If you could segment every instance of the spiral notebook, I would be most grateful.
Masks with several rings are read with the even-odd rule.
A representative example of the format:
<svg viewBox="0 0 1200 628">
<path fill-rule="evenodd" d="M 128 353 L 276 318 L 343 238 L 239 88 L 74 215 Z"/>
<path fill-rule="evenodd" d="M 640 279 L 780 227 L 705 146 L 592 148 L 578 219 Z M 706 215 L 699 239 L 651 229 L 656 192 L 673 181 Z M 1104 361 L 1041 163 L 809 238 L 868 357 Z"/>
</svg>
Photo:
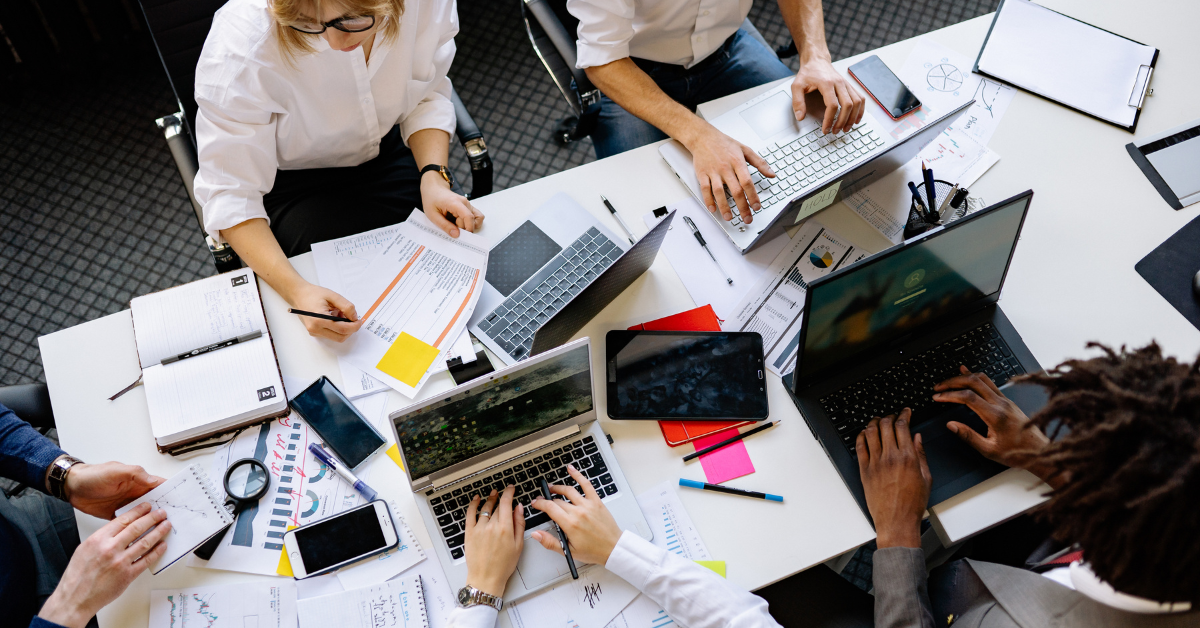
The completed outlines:
<svg viewBox="0 0 1200 628">
<path fill-rule="evenodd" d="M 213 483 L 203 468 L 197 464 L 192 464 L 150 492 L 126 506 L 116 511 L 116 515 L 121 515 L 144 503 L 150 503 L 152 510 L 163 509 L 173 526 L 165 540 L 167 547 L 166 552 L 150 569 L 156 575 L 184 556 L 191 552 L 225 527 L 233 523 L 233 518 L 224 506 L 224 491 Z"/>
<path fill-rule="evenodd" d="M 428 617 L 426 610 L 423 585 L 419 576 L 391 580 L 375 585 L 324 596 L 300 600 L 298 604 L 299 628 L 326 628 L 332 626 L 340 628 L 375 628 L 381 626 L 401 628 L 429 628 Z"/>
</svg>

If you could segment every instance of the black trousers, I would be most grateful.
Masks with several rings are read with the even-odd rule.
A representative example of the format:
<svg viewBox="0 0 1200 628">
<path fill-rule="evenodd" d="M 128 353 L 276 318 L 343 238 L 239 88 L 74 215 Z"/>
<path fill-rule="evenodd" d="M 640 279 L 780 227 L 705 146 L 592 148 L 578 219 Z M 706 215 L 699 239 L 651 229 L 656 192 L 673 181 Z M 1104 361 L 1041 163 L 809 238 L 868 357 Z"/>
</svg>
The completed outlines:
<svg viewBox="0 0 1200 628">
<path fill-rule="evenodd" d="M 379 156 L 358 166 L 348 167 L 278 171 L 273 189 L 263 199 L 273 233 L 288 257 L 308 252 L 313 243 L 347 236 L 403 222 L 414 209 L 421 210 L 420 177 L 412 151 L 403 143 L 398 125 L 381 139 Z"/>
</svg>

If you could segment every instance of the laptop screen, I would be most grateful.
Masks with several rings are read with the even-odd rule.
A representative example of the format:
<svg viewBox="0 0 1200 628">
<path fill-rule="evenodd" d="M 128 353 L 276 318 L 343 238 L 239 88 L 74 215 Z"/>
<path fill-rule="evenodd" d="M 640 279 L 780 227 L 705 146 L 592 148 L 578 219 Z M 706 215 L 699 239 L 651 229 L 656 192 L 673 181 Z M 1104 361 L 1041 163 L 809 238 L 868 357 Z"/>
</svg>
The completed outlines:
<svg viewBox="0 0 1200 628">
<path fill-rule="evenodd" d="M 566 353 L 513 372 L 395 418 L 395 429 L 413 478 L 426 476 L 548 427 L 591 411 L 593 407 L 589 347 L 585 344 Z"/>
<path fill-rule="evenodd" d="M 808 295 L 806 330 L 797 368 L 797 380 L 815 378 L 846 362 L 862 358 L 864 354 L 904 335 L 953 316 L 1000 290 L 1031 195 L 1025 194 L 1008 203 L 982 212 L 894 252 L 867 259 L 839 274 L 811 286 Z"/>
</svg>

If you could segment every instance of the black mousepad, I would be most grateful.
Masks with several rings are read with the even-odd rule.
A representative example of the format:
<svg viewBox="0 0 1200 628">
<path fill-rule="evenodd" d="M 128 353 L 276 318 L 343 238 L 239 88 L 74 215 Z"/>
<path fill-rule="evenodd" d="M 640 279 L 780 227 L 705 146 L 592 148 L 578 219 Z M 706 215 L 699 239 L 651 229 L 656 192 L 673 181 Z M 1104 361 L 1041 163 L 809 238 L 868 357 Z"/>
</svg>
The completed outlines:
<svg viewBox="0 0 1200 628">
<path fill-rule="evenodd" d="M 1150 285 L 1194 326 L 1200 329 L 1200 302 L 1193 296 L 1192 287 L 1193 278 L 1200 269 L 1200 216 L 1187 224 L 1135 265 L 1135 269 Z"/>
</svg>

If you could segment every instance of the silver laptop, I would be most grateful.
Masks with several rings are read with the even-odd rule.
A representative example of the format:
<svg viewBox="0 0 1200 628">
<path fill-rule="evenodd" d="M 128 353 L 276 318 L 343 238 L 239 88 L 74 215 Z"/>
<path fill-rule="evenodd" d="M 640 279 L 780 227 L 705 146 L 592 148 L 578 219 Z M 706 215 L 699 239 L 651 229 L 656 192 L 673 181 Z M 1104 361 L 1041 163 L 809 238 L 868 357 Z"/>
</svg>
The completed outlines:
<svg viewBox="0 0 1200 628">
<path fill-rule="evenodd" d="M 735 218 L 727 222 L 718 214 L 712 216 L 743 255 L 760 243 L 774 238 L 776 234 L 832 204 L 840 193 L 844 195 L 873 182 L 910 161 L 975 101 L 971 101 L 933 120 L 922 119 L 920 110 L 909 115 L 911 123 L 921 128 L 900 141 L 883 131 L 868 112 L 856 126 L 840 134 L 825 134 L 820 130 L 826 106 L 816 91 L 806 95 L 807 116 L 797 123 L 792 108 L 791 82 L 770 90 L 715 118 L 711 123 L 720 131 L 753 149 L 769 163 L 778 177 L 768 179 L 752 169 L 752 177 L 762 205 L 750 224 L 743 223 L 732 197 L 725 198 Z M 660 153 L 698 202 L 704 205 L 689 151 L 675 140 L 660 146 Z"/>
<path fill-rule="evenodd" d="M 540 494 L 538 478 L 545 477 L 550 484 L 568 484 L 580 488 L 566 472 L 568 462 L 588 477 L 621 528 L 651 540 L 651 532 L 597 420 L 591 364 L 590 339 L 583 338 L 455 388 L 435 399 L 392 412 L 389 419 L 412 485 L 416 503 L 433 541 L 433 551 L 441 562 L 453 591 L 465 585 L 467 576 L 464 542 L 464 519 L 472 495 L 487 496 L 494 487 L 499 492 L 509 483 L 517 487 L 517 500 L 526 507 L 526 542 L 516 570 L 506 587 L 505 600 L 509 602 L 571 577 L 565 559 L 529 538 L 534 530 L 551 530 L 548 516 L 527 506 Z"/>
</svg>

